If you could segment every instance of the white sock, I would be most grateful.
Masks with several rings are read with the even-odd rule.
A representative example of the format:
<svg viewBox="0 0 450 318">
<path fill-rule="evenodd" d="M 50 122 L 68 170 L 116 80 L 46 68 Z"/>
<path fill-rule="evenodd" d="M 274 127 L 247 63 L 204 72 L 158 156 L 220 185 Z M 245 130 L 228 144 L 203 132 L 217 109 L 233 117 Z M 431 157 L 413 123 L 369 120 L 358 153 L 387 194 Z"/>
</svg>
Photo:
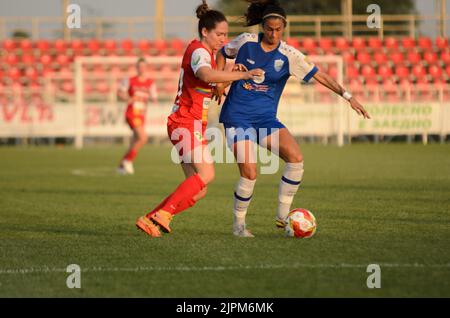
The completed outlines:
<svg viewBox="0 0 450 318">
<path fill-rule="evenodd" d="M 247 209 L 250 203 L 253 192 L 254 187 L 256 180 L 252 180 L 241 177 L 238 183 L 237 183 L 234 195 L 234 226 L 245 226 L 245 218 L 247 213 Z"/>
<path fill-rule="evenodd" d="M 278 219 L 283 220 L 288 216 L 295 194 L 296 194 L 302 180 L 304 171 L 303 166 L 303 162 L 298 163 L 286 163 L 282 178 L 280 182 L 279 189 L 279 202 L 277 215 Z"/>
</svg>

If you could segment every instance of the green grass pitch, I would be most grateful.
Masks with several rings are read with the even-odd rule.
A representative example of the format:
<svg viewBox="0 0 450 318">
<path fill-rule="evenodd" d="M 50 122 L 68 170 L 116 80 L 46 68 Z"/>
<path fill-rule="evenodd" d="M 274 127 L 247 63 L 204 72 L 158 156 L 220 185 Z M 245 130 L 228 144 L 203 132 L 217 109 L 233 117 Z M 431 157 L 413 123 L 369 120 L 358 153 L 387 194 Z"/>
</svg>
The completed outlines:
<svg viewBox="0 0 450 318">
<path fill-rule="evenodd" d="M 170 161 L 170 147 L 146 146 L 137 159 L 135 176 L 119 176 L 114 174 L 114 167 L 125 149 L 119 146 L 90 148 L 79 151 L 69 148 L 0 148 L 0 297 L 411 297 L 450 297 L 450 149 L 449 145 L 357 144 L 341 148 L 309 144 L 301 146 L 305 159 L 305 179 L 292 207 L 310 208 L 318 220 L 318 231 L 313 238 L 304 240 L 287 238 L 274 225 L 280 174 L 259 176 L 247 218 L 248 227 L 256 234 L 254 239 L 232 237 L 232 196 L 238 173 L 236 164 L 216 164 L 216 181 L 209 188 L 207 197 L 191 209 L 177 216 L 173 222 L 174 232 L 159 239 L 150 238 L 135 228 L 135 219 L 170 193 L 183 178 L 182 170 Z M 365 283 L 369 275 L 366 270 L 368 264 L 379 264 L 381 268 L 381 289 L 369 289 Z M 74 263 L 81 266 L 81 289 L 68 289 L 66 267 Z"/>
</svg>

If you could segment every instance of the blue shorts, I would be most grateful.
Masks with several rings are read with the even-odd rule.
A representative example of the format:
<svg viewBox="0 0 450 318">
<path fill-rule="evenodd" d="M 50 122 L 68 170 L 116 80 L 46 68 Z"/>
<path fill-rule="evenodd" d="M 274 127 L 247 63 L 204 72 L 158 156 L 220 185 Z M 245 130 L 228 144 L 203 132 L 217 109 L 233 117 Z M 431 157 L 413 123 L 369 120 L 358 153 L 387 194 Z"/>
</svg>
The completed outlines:
<svg viewBox="0 0 450 318">
<path fill-rule="evenodd" d="M 274 118 L 266 121 L 255 123 L 251 123 L 242 121 L 234 123 L 223 123 L 225 129 L 225 133 L 228 147 L 231 147 L 235 143 L 239 141 L 246 140 L 250 140 L 258 144 L 268 136 L 276 132 L 280 129 L 285 127 L 278 119 Z"/>
</svg>

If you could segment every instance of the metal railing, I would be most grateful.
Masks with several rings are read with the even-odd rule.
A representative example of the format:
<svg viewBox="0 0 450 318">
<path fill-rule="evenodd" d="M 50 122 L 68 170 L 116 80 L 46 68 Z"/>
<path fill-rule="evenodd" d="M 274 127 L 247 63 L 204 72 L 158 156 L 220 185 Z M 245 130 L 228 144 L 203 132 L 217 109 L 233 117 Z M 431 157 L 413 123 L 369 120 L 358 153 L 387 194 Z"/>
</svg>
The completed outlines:
<svg viewBox="0 0 450 318">
<path fill-rule="evenodd" d="M 11 38 L 14 32 L 19 31 L 27 33 L 31 39 L 48 39 L 63 38 L 67 40 L 78 38 L 95 38 L 99 39 L 114 38 L 128 38 L 132 39 L 151 38 L 157 38 L 156 30 L 163 30 L 164 38 L 178 37 L 181 33 L 185 39 L 196 36 L 197 19 L 193 17 L 179 16 L 164 17 L 163 19 L 147 16 L 140 17 L 82 17 L 81 29 L 66 29 L 64 17 L 0 17 L 0 40 Z M 421 25 L 425 23 L 432 23 L 433 35 L 444 37 L 449 36 L 450 16 L 443 17 L 437 16 L 424 16 L 409 14 L 407 15 L 382 15 L 380 29 L 370 29 L 367 25 L 367 15 L 353 15 L 350 22 L 346 17 L 339 15 L 289 16 L 286 32 L 286 37 L 309 36 L 317 38 L 326 37 L 345 36 L 349 38 L 353 36 L 376 36 L 382 38 L 386 36 L 408 36 L 416 38 L 421 35 Z M 231 37 L 250 29 L 243 27 L 243 17 L 236 16 L 229 16 L 229 35 Z M 258 27 L 254 27 L 251 31 L 257 31 Z"/>
</svg>

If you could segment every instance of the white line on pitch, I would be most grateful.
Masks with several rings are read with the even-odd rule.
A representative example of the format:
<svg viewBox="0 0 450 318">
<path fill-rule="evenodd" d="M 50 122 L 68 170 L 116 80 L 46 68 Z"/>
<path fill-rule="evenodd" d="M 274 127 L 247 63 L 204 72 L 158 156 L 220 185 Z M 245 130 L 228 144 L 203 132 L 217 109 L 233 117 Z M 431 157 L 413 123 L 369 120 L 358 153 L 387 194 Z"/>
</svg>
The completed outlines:
<svg viewBox="0 0 450 318">
<path fill-rule="evenodd" d="M 280 265 L 272 264 L 252 265 L 244 266 L 213 266 L 195 267 L 187 266 L 165 267 L 148 267 L 144 266 L 134 267 L 91 267 L 81 268 L 81 272 L 149 272 L 153 271 L 166 272 L 185 272 L 208 271 L 222 271 L 245 270 L 287 269 L 308 268 L 365 268 L 370 264 L 348 264 L 344 263 L 340 264 L 305 264 L 296 263 L 287 265 L 279 264 Z M 44 267 L 36 267 L 17 269 L 0 269 L 0 274 L 22 274 L 45 273 L 66 272 L 66 268 L 61 268 L 42 266 Z M 421 264 L 417 263 L 407 264 L 385 263 L 377 264 L 382 268 L 450 268 L 450 264 Z"/>
</svg>

